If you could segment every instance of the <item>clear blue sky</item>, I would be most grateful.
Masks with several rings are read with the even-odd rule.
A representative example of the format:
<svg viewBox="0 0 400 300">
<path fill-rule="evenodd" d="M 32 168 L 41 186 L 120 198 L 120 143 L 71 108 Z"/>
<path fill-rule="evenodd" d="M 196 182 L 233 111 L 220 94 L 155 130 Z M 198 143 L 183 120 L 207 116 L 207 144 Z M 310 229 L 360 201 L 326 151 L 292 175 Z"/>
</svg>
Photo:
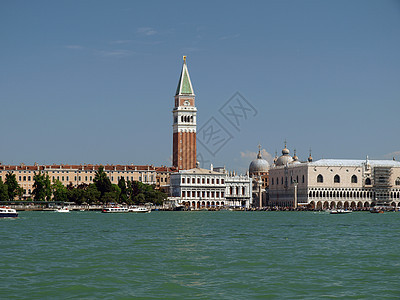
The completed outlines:
<svg viewBox="0 0 400 300">
<path fill-rule="evenodd" d="M 198 129 L 213 116 L 230 132 L 232 139 L 213 157 L 200 146 L 197 150 L 217 165 L 225 165 L 230 169 L 245 170 L 259 144 L 269 153 L 280 152 L 286 138 L 290 150 L 296 149 L 301 160 L 307 159 L 309 147 L 313 150 L 314 159 L 323 158 L 390 158 L 394 155 L 400 160 L 399 118 L 400 100 L 400 1 L 394 1 L 219 1 L 58 1 L 26 1 L 2 0 L 0 4 L 0 70 L 1 136 L 0 159 L 4 164 L 35 163 L 123 163 L 169 165 L 172 149 L 172 117 L 173 99 L 182 63 L 182 55 L 186 55 L 198 109 Z M 238 90 L 258 112 L 240 125 L 240 131 L 233 128 L 217 111 Z"/>
</svg>

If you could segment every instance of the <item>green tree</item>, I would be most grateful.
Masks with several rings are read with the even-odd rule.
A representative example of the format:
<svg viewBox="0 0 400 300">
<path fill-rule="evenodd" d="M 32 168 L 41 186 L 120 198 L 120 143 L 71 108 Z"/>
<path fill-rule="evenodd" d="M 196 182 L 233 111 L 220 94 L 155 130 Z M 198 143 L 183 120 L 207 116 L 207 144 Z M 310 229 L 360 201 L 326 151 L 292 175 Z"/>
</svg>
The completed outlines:
<svg viewBox="0 0 400 300">
<path fill-rule="evenodd" d="M 97 188 L 97 189 L 101 194 L 101 198 L 103 197 L 105 193 L 112 192 L 112 185 L 110 180 L 104 170 L 104 166 L 100 166 L 98 170 L 96 171 L 95 176 L 93 181 Z"/>
<path fill-rule="evenodd" d="M 98 203 L 100 199 L 101 195 L 101 192 L 97 190 L 97 188 L 95 184 L 90 184 L 85 191 L 85 198 L 87 199 L 86 202 L 90 204 Z"/>
<path fill-rule="evenodd" d="M 118 187 L 120 188 L 119 202 L 122 203 L 128 203 L 127 190 L 126 183 L 124 177 L 121 177 L 118 183 Z"/>
<path fill-rule="evenodd" d="M 142 182 L 135 181 L 133 182 L 129 182 L 128 187 L 128 191 L 130 198 L 134 203 L 139 204 L 150 202 L 156 204 L 161 205 L 166 198 L 168 198 L 166 194 L 158 190 L 156 190 L 154 186 L 141 183 Z"/>
<path fill-rule="evenodd" d="M 51 198 L 52 192 L 50 179 L 48 175 L 45 175 L 40 172 L 38 173 L 35 172 L 33 177 L 34 181 L 33 189 L 32 193 L 35 201 L 49 201 Z"/>
<path fill-rule="evenodd" d="M 20 187 L 16 179 L 16 175 L 10 172 L 9 171 L 6 175 L 5 183 L 7 186 L 8 194 L 8 198 L 10 201 L 14 200 L 16 196 L 20 193 L 19 189 Z"/>
<path fill-rule="evenodd" d="M 9 199 L 8 194 L 8 190 L 7 185 L 3 183 L 2 179 L 0 177 L 0 201 L 7 201 Z"/>
<path fill-rule="evenodd" d="M 68 201 L 68 191 L 66 187 L 58 180 L 56 180 L 51 187 L 52 188 L 53 198 L 54 201 L 64 202 Z"/>
</svg>

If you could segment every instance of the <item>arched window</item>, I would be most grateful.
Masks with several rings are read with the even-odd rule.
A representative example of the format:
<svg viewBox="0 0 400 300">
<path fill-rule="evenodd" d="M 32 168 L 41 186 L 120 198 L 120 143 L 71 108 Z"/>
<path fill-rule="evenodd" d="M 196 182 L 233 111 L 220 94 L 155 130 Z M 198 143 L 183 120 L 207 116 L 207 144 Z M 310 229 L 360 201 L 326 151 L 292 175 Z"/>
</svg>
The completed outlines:
<svg viewBox="0 0 400 300">
<path fill-rule="evenodd" d="M 274 178 L 271 178 L 271 185 L 274 185 Z"/>
<path fill-rule="evenodd" d="M 365 185 L 371 185 L 371 179 L 370 178 L 366 178 L 365 183 Z"/>
<path fill-rule="evenodd" d="M 400 177 L 398 177 L 395 181 L 395 185 L 400 185 Z"/>
<path fill-rule="evenodd" d="M 323 177 L 320 173 L 317 177 L 317 182 L 319 183 L 323 183 Z"/>
<path fill-rule="evenodd" d="M 340 176 L 339 175 L 335 175 L 334 178 L 334 183 L 340 183 Z"/>
<path fill-rule="evenodd" d="M 357 183 L 357 176 L 355 175 L 354 174 L 351 178 L 351 183 Z"/>
<path fill-rule="evenodd" d="M 306 182 L 305 181 L 305 176 L 303 174 L 302 179 L 302 183 Z"/>
</svg>

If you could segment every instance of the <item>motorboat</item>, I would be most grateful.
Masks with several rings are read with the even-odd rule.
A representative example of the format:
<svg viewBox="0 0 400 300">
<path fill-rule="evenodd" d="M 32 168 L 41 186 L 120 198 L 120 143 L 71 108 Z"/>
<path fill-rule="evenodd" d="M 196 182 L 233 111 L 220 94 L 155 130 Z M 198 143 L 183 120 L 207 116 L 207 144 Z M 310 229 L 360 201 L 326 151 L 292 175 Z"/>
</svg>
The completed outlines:
<svg viewBox="0 0 400 300">
<path fill-rule="evenodd" d="M 11 209 L 10 207 L 9 207 L 4 206 L 0 207 L 0 218 L 17 218 L 18 216 L 18 214 L 16 210 L 15 209 Z"/>
<path fill-rule="evenodd" d="M 352 210 L 342 209 L 338 209 L 334 210 L 332 210 L 331 209 L 330 214 L 343 214 L 352 213 Z"/>
<path fill-rule="evenodd" d="M 371 213 L 384 213 L 384 210 L 380 208 L 376 207 L 372 208 L 370 210 Z"/>
<path fill-rule="evenodd" d="M 125 213 L 129 212 L 128 208 L 124 207 L 120 207 L 116 206 L 118 207 L 104 207 L 101 212 L 104 213 Z"/>
<path fill-rule="evenodd" d="M 54 211 L 61 213 L 69 213 L 70 211 L 68 207 L 60 207 L 62 208 L 58 208 Z"/>
<path fill-rule="evenodd" d="M 151 211 L 151 210 L 145 207 L 133 206 L 135 207 L 131 207 L 127 210 L 129 210 L 129 212 L 138 213 L 150 213 Z"/>
</svg>

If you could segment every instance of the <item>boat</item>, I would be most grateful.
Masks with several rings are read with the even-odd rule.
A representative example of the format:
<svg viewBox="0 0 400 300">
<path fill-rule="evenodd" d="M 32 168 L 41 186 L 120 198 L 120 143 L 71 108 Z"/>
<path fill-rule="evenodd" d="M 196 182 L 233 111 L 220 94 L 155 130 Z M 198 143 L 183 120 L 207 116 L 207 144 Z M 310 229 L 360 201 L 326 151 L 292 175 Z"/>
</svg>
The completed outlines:
<svg viewBox="0 0 400 300">
<path fill-rule="evenodd" d="M 18 214 L 16 210 L 15 209 L 11 209 L 10 207 L 9 207 L 4 206 L 0 207 L 0 218 L 17 218 L 18 216 Z"/>
<path fill-rule="evenodd" d="M 380 208 L 371 208 L 370 211 L 370 213 L 384 213 L 384 210 Z"/>
<path fill-rule="evenodd" d="M 69 213 L 70 211 L 68 207 L 60 207 L 62 208 L 58 208 L 54 211 L 56 212 L 63 213 Z"/>
<path fill-rule="evenodd" d="M 128 208 L 129 212 L 138 213 L 150 213 L 151 211 L 151 210 L 145 207 L 141 207 L 136 206 Z"/>
<path fill-rule="evenodd" d="M 124 207 L 104 207 L 101 212 L 104 213 L 125 213 L 129 212 L 128 208 Z"/>
<path fill-rule="evenodd" d="M 352 213 L 352 210 L 342 209 L 338 209 L 334 210 L 332 210 L 331 209 L 330 214 L 343 214 Z"/>
</svg>

